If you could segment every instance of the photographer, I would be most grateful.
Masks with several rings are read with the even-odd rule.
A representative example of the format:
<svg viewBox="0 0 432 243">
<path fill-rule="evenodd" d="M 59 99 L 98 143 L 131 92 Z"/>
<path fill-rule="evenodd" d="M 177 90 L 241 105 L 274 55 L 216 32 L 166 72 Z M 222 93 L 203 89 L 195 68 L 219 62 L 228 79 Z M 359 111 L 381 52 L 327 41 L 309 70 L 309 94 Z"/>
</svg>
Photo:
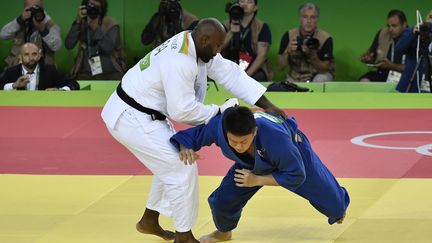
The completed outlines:
<svg viewBox="0 0 432 243">
<path fill-rule="evenodd" d="M 141 35 L 141 41 L 144 45 L 148 45 L 154 42 L 154 47 L 158 46 L 166 40 L 170 38 L 176 34 L 186 29 L 191 30 L 195 27 L 198 22 L 197 17 L 188 12 L 181 7 L 180 0 L 161 0 L 159 6 L 158 12 L 154 14 L 149 22 L 144 29 Z"/>
<path fill-rule="evenodd" d="M 79 41 L 79 48 L 72 71 L 72 75 L 76 77 L 80 80 L 120 80 L 127 69 L 126 64 L 126 59 L 123 48 L 121 44 L 120 32 L 120 28 L 117 22 L 112 18 L 107 15 L 108 4 L 106 0 L 83 0 L 82 4 L 80 5 L 76 19 L 73 23 L 65 41 L 65 47 L 70 50 L 74 48 Z"/>
<path fill-rule="evenodd" d="M 271 32 L 269 26 L 257 18 L 257 0 L 240 0 L 236 3 L 228 5 L 226 10 L 229 14 L 230 19 L 224 22 L 225 27 L 229 30 L 222 48 L 221 54 L 226 58 L 238 63 L 246 72 L 249 76 L 258 81 L 265 81 L 272 80 L 273 76 L 270 63 L 268 60 L 268 54 L 271 43 Z"/>
<path fill-rule="evenodd" d="M 320 82 L 331 81 L 334 79 L 335 69 L 333 54 L 333 41 L 329 34 L 317 27 L 320 12 L 318 7 L 312 3 L 307 3 L 300 6 L 299 13 L 300 27 L 292 29 L 285 33 L 281 40 L 277 64 L 279 69 L 283 69 L 289 65 L 289 71 L 286 78 L 287 81 L 304 81 Z"/>
<path fill-rule="evenodd" d="M 8 56 L 5 60 L 6 64 L 5 69 L 19 64 L 19 59 L 20 49 L 23 44 L 27 42 L 35 43 L 42 51 L 42 61 L 47 64 L 55 64 L 54 57 L 54 53 L 60 49 L 62 40 L 61 39 L 60 30 L 59 26 L 55 24 L 44 8 L 42 0 L 26 0 L 24 3 L 24 7 L 21 13 L 18 17 L 7 24 L 0 30 L 0 39 L 14 39 L 14 43 Z"/>
<path fill-rule="evenodd" d="M 404 63 L 405 61 L 405 56 L 401 54 L 395 56 L 395 46 L 399 40 L 400 36 L 407 27 L 407 20 L 404 12 L 397 10 L 391 10 L 387 16 L 387 27 L 379 30 L 374 39 L 372 44 L 366 53 L 363 54 L 360 58 L 361 62 L 365 63 L 377 68 L 377 70 L 369 71 L 360 78 L 360 81 L 378 81 L 399 82 L 400 75 L 403 71 L 405 67 Z"/>
<path fill-rule="evenodd" d="M 430 48 L 432 33 L 432 19 L 429 14 L 426 18 L 426 22 L 413 28 L 406 28 L 395 47 L 395 53 L 398 55 L 405 54 L 406 56 L 405 68 L 402 74 L 399 82 L 396 88 L 397 91 L 405 93 L 406 92 L 411 92 L 415 93 L 420 92 L 430 92 L 430 82 L 422 81 L 425 79 L 423 74 L 427 72 L 430 74 L 431 69 L 430 65 L 430 61 L 425 62 L 430 55 L 431 55 Z M 417 44 L 419 39 L 419 45 Z"/>
</svg>

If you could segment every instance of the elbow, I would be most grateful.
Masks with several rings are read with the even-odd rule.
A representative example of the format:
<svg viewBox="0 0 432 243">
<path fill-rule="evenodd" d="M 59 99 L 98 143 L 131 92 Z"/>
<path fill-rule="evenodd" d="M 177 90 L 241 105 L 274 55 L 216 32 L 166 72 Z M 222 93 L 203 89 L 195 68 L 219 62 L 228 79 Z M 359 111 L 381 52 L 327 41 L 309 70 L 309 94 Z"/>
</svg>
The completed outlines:
<svg viewBox="0 0 432 243">
<path fill-rule="evenodd" d="M 60 50 L 62 45 L 60 39 L 59 41 L 54 43 L 51 48 L 52 50 L 52 51 L 56 52 Z"/>
<path fill-rule="evenodd" d="M 287 65 L 286 57 L 284 57 L 280 55 L 277 59 L 276 66 L 279 71 L 283 70 Z"/>
<path fill-rule="evenodd" d="M 299 171 L 299 173 L 298 174 L 294 176 L 293 181 L 293 191 L 294 191 L 298 188 L 304 183 L 306 179 L 306 175 L 304 171 Z"/>
<path fill-rule="evenodd" d="M 74 42 L 67 39 L 69 38 L 67 38 L 64 44 L 65 48 L 68 50 L 70 50 L 74 48 L 76 43 L 77 42 Z"/>
<path fill-rule="evenodd" d="M 185 111 L 181 109 L 176 110 L 178 111 L 168 111 L 170 118 L 176 121 L 177 122 L 185 123 L 186 124 L 190 124 L 191 113 L 189 112 L 177 112 L 180 111 Z"/>
<path fill-rule="evenodd" d="M 280 71 L 281 71 L 287 66 L 282 63 L 278 61 L 276 67 L 277 65 L 277 69 Z"/>
</svg>

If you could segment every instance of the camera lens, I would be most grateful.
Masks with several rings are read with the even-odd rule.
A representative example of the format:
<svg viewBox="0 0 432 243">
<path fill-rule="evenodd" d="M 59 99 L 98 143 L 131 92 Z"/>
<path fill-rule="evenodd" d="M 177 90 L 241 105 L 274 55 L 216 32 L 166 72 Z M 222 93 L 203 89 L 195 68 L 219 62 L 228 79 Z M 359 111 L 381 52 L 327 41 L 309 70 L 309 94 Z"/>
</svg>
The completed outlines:
<svg viewBox="0 0 432 243">
<path fill-rule="evenodd" d="M 95 18 L 99 17 L 100 13 L 99 7 L 91 3 L 90 3 L 86 6 L 87 14 L 91 19 L 97 19 Z"/>
</svg>

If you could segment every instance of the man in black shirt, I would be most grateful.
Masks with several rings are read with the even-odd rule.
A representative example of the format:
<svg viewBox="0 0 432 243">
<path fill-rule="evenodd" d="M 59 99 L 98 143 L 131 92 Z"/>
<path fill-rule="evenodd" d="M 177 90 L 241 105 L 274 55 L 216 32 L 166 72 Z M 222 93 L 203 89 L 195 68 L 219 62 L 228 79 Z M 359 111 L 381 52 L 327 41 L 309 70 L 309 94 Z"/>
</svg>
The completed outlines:
<svg viewBox="0 0 432 243">
<path fill-rule="evenodd" d="M 272 41 L 270 28 L 267 24 L 256 18 L 257 12 L 257 0 L 239 0 L 238 5 L 243 9 L 244 14 L 240 20 L 231 18 L 223 24 L 229 30 L 223 46 L 222 55 L 226 58 L 238 63 L 246 72 L 251 77 L 258 81 L 265 81 L 272 80 L 272 72 L 270 64 L 268 61 L 268 53 Z"/>
</svg>

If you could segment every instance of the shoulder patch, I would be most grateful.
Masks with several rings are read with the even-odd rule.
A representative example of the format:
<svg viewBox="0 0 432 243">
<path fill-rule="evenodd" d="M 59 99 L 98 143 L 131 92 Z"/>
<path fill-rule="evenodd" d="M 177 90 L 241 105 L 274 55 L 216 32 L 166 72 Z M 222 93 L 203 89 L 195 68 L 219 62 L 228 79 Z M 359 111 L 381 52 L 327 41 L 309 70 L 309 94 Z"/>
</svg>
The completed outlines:
<svg viewBox="0 0 432 243">
<path fill-rule="evenodd" d="M 149 67 L 150 65 L 150 56 L 151 52 L 149 52 L 146 56 L 139 61 L 140 70 L 142 71 Z"/>
<path fill-rule="evenodd" d="M 264 112 L 258 111 L 253 113 L 255 118 L 255 119 L 260 118 L 265 118 L 273 122 L 278 123 L 283 123 L 284 121 L 283 119 L 272 115 Z"/>
<path fill-rule="evenodd" d="M 181 47 L 179 51 L 179 53 L 182 53 L 187 55 L 189 51 L 189 43 L 187 33 L 189 32 L 185 31 L 184 34 L 183 42 Z"/>
</svg>

